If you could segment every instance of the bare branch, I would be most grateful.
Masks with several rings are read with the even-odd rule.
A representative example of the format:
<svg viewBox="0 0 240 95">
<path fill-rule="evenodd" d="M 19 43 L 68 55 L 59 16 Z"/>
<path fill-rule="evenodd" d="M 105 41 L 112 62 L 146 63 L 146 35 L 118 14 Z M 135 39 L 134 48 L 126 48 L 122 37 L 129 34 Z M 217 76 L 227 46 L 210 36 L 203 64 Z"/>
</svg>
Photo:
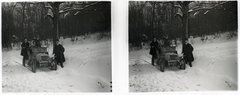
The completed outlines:
<svg viewBox="0 0 240 95">
<path fill-rule="evenodd" d="M 71 9 L 70 5 L 69 7 L 67 7 L 63 9 L 62 10 L 62 11 L 66 10 Z"/>
<path fill-rule="evenodd" d="M 65 18 L 69 13 L 68 11 L 66 14 L 65 13 L 63 17 Z"/>
<path fill-rule="evenodd" d="M 62 9 L 60 10 L 65 10 L 69 9 L 73 7 L 73 5 L 76 5 L 72 3 L 74 2 L 64 2 L 69 5 L 69 6 Z"/>
<path fill-rule="evenodd" d="M 201 12 L 198 11 L 194 13 L 193 16 L 194 17 Z"/>
<path fill-rule="evenodd" d="M 78 10 L 74 15 L 76 15 L 80 12 Z"/>
<path fill-rule="evenodd" d="M 53 8 L 50 6 L 43 6 L 48 9 L 50 9 L 53 13 Z"/>
<path fill-rule="evenodd" d="M 47 3 L 51 5 L 49 6 L 53 6 L 51 7 L 54 8 L 54 3 L 53 2 L 49 2 Z"/>
<path fill-rule="evenodd" d="M 53 22 L 53 16 L 50 14 L 48 14 L 44 16 L 44 18 L 48 18 L 52 20 Z"/>
<path fill-rule="evenodd" d="M 179 8 L 182 9 L 182 6 L 178 5 L 174 5 L 175 8 Z"/>
<path fill-rule="evenodd" d="M 13 6 L 12 10 L 14 10 L 18 3 L 17 1 Z"/>
<path fill-rule="evenodd" d="M 180 13 L 176 13 L 176 16 L 182 19 L 183 17 L 184 16 Z"/>
<path fill-rule="evenodd" d="M 224 2 L 223 2 L 215 5 L 215 6 L 207 8 L 202 7 L 198 8 L 191 9 L 188 11 L 189 13 L 198 11 L 203 10 L 214 10 L 215 8 L 228 2 L 228 1 Z"/>
<path fill-rule="evenodd" d="M 193 10 L 201 8 L 202 7 L 198 6 L 191 9 L 192 10 Z"/>
<path fill-rule="evenodd" d="M 183 6 L 183 2 L 181 1 L 177 1 L 177 3 L 181 6 Z"/>
<path fill-rule="evenodd" d="M 68 8 L 64 10 L 60 10 L 59 13 L 59 14 L 68 12 L 73 11 L 80 11 L 85 9 L 91 6 L 98 4 L 100 2 L 96 2 L 85 6 L 81 8 Z"/>
<path fill-rule="evenodd" d="M 208 9 L 206 12 L 203 13 L 206 14 L 210 11 Z"/>
</svg>

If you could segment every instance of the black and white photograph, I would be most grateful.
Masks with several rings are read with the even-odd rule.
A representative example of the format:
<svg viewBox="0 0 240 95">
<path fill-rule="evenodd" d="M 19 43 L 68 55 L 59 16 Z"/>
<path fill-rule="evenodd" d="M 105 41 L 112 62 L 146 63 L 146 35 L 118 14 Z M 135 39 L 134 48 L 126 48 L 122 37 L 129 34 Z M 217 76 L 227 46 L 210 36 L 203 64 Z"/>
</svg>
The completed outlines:
<svg viewBox="0 0 240 95">
<path fill-rule="evenodd" d="M 238 47 L 238 5 L 237 1 L 128 1 L 128 24 L 129 64 L 129 92 L 167 92 L 192 91 L 196 92 L 203 91 L 238 91 Z"/>
<path fill-rule="evenodd" d="M 1 31 L 2 39 L 1 37 L 2 55 L 2 93 L 43 93 L 47 92 L 54 93 L 59 93 L 66 92 L 64 93 L 95 92 L 105 92 L 112 93 L 112 77 L 111 46 L 111 1 L 38 1 L 34 1 L 14 2 L 1 2 Z"/>
</svg>

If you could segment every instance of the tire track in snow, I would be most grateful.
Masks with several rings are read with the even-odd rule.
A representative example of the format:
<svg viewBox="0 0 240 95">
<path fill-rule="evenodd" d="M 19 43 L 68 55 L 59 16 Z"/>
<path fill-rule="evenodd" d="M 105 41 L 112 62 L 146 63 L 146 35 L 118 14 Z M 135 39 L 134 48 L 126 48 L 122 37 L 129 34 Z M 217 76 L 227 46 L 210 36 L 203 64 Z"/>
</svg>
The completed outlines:
<svg viewBox="0 0 240 95">
<path fill-rule="evenodd" d="M 81 65 L 85 65 L 89 60 L 90 58 L 91 60 L 90 56 L 91 54 L 91 50 L 89 50 L 87 55 L 85 59 L 84 58 L 84 62 L 83 60 L 77 67 L 74 68 L 76 69 L 80 67 Z"/>
<path fill-rule="evenodd" d="M 216 55 L 211 61 L 212 62 L 208 62 L 210 63 L 206 66 L 208 66 L 211 64 L 214 64 L 217 59 L 219 58 L 220 51 L 219 48 Z"/>
</svg>

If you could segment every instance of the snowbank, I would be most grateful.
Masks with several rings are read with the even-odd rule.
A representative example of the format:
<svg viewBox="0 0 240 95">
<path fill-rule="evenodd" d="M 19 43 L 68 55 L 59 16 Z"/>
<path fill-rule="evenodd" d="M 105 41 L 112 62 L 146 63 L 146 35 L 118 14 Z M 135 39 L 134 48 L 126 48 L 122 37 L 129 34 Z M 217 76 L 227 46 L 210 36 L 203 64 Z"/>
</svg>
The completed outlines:
<svg viewBox="0 0 240 95">
<path fill-rule="evenodd" d="M 76 44 L 89 43 L 96 43 L 105 41 L 109 41 L 110 40 L 110 36 L 111 36 L 110 32 L 104 32 L 102 33 L 97 33 L 91 34 L 84 36 L 78 36 L 77 39 L 79 40 L 72 42 L 71 39 L 73 38 L 70 38 L 60 39 L 60 42 L 64 45 Z M 102 36 L 103 35 L 105 36 Z"/>
</svg>

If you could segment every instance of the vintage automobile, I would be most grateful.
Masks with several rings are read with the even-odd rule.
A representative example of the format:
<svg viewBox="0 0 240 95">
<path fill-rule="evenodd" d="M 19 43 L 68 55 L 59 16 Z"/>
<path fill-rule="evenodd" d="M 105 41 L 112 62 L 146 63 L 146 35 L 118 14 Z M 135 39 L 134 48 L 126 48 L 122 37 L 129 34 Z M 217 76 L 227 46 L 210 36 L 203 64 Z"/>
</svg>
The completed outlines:
<svg viewBox="0 0 240 95">
<path fill-rule="evenodd" d="M 28 65 L 29 66 L 31 67 L 32 72 L 36 73 L 34 72 L 36 72 L 36 68 L 39 67 L 47 67 L 52 70 L 57 70 L 57 63 L 54 57 L 50 57 L 47 50 L 47 47 L 33 47 L 35 46 L 31 47 L 28 51 L 29 58 Z"/>
<path fill-rule="evenodd" d="M 185 61 L 183 57 L 184 56 L 179 56 L 175 48 L 175 47 L 170 46 L 166 46 L 162 45 L 158 50 L 157 63 L 159 67 L 160 65 L 160 69 L 163 73 L 165 69 L 165 66 L 174 66 L 179 68 L 180 69 L 184 69 L 185 71 L 186 65 Z"/>
</svg>

